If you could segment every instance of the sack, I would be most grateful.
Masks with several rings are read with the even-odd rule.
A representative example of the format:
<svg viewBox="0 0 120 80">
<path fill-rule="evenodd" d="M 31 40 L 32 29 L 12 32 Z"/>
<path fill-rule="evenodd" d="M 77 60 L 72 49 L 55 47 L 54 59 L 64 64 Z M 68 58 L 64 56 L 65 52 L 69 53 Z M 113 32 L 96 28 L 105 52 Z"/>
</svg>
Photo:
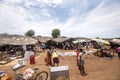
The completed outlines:
<svg viewBox="0 0 120 80">
<path fill-rule="evenodd" d="M 26 69 L 24 73 L 22 74 L 24 74 L 23 79 L 27 80 L 33 77 L 34 71 L 32 69 L 28 68 L 29 69 Z"/>
</svg>

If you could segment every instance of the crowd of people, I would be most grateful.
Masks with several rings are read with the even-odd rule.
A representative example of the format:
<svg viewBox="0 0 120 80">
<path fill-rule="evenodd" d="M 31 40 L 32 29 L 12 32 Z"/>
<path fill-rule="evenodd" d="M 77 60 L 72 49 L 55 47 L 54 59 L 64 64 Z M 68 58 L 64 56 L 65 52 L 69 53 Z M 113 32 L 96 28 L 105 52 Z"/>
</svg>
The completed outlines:
<svg viewBox="0 0 120 80">
<path fill-rule="evenodd" d="M 48 66 L 59 66 L 60 61 L 59 60 L 59 56 L 55 48 L 50 46 L 47 51 L 47 54 L 45 59 L 47 67 Z M 87 73 L 85 71 L 84 67 L 85 63 L 84 58 L 85 50 L 87 50 L 87 48 L 83 49 L 85 48 L 77 48 L 76 51 L 76 63 L 77 65 L 81 75 L 86 75 Z M 106 56 L 112 58 L 112 56 L 105 53 L 106 50 L 101 49 L 101 57 L 105 57 Z M 120 59 L 120 46 L 115 49 L 118 54 L 118 58 Z"/>
</svg>

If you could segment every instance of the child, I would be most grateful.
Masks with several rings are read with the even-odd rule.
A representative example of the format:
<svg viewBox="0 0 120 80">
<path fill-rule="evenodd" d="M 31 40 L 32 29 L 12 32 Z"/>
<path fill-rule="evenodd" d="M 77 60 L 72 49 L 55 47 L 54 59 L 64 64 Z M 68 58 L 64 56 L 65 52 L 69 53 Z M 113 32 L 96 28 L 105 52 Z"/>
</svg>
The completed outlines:
<svg viewBox="0 0 120 80">
<path fill-rule="evenodd" d="M 79 54 L 78 61 L 78 65 L 80 72 L 81 75 L 85 75 L 86 74 L 84 68 L 84 64 L 85 64 L 83 56 L 83 50 L 81 48 L 80 52 L 82 53 Z"/>
<path fill-rule="evenodd" d="M 85 73 L 84 66 L 84 58 L 83 60 L 81 54 L 79 57 L 78 63 L 79 61 L 79 65 L 77 66 L 79 66 L 80 74 L 84 74 Z"/>
</svg>

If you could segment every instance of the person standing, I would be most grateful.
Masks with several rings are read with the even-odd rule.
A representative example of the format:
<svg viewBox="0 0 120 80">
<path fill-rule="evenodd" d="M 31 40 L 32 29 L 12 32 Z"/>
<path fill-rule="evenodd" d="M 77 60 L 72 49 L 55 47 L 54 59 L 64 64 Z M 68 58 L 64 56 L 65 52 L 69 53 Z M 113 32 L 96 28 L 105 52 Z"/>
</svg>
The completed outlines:
<svg viewBox="0 0 120 80">
<path fill-rule="evenodd" d="M 78 57 L 80 52 L 78 48 L 77 49 L 75 52 L 76 52 L 76 57 L 77 65 L 78 67 Z"/>
<path fill-rule="evenodd" d="M 47 52 L 46 61 L 46 65 L 51 66 L 52 66 L 52 58 L 51 60 L 52 53 L 52 48 L 50 46 Z"/>
<path fill-rule="evenodd" d="M 22 56 L 23 58 L 26 50 L 27 52 L 27 48 L 26 45 L 23 45 L 22 48 Z"/>
<path fill-rule="evenodd" d="M 115 50 L 117 50 L 119 61 L 120 59 L 120 46 Z"/>
<path fill-rule="evenodd" d="M 85 75 L 86 74 L 84 68 L 84 63 L 85 65 L 84 58 L 84 54 L 83 49 L 80 49 L 80 53 L 78 57 L 78 65 L 80 72 L 81 75 Z"/>
<path fill-rule="evenodd" d="M 45 46 L 46 48 L 44 41 L 41 45 L 43 52 L 45 52 Z"/>
<path fill-rule="evenodd" d="M 52 57 L 53 65 L 54 67 L 56 63 L 58 67 L 59 65 L 59 59 L 57 51 L 54 49 L 52 53 Z"/>
</svg>

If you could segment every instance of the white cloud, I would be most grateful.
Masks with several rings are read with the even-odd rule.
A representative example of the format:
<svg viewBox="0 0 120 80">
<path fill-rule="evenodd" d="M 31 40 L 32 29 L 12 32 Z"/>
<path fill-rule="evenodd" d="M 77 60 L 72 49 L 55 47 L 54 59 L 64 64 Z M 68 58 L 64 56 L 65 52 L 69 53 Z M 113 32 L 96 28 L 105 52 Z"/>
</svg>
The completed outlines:
<svg viewBox="0 0 120 80">
<path fill-rule="evenodd" d="M 19 3 L 23 1 L 21 0 L 4 0 L 4 2 L 9 3 Z"/>
<path fill-rule="evenodd" d="M 82 0 L 74 0 L 76 1 L 70 0 L 5 0 L 3 4 L 2 2 L 0 5 L 0 32 L 2 33 L 6 32 L 16 34 L 23 34 L 27 31 L 31 29 L 35 30 L 36 34 L 36 35 L 51 36 L 51 33 L 52 29 L 57 28 L 61 30 L 61 36 L 68 36 L 75 37 L 73 36 L 94 37 L 114 37 L 119 36 L 120 32 L 117 30 L 120 30 L 120 8 L 119 10 L 120 5 L 118 4 L 105 5 L 104 2 L 104 0 L 102 0 L 102 2 L 94 8 L 87 12 L 84 11 L 87 10 L 87 5 L 90 5 L 89 0 L 86 1 Z M 66 19 L 66 22 L 60 23 L 58 19 L 59 18 L 54 17 L 54 15 L 51 15 L 49 11 L 49 7 L 52 7 L 57 9 L 57 6 L 59 6 L 64 9 L 70 9 L 67 11 L 71 10 L 70 15 L 71 16 Z M 18 5 L 18 3 L 20 3 L 23 5 Z"/>
<path fill-rule="evenodd" d="M 67 32 L 69 36 L 78 36 L 93 37 L 98 37 L 96 36 L 103 37 L 113 37 L 111 36 L 118 37 L 120 33 L 120 32 L 117 31 L 120 30 L 120 11 L 119 7 L 115 7 L 118 5 L 103 6 L 103 3 L 100 4 L 100 5 L 90 12 L 88 13 L 84 13 L 83 16 L 85 17 L 76 16 L 76 19 L 73 18 L 73 21 L 69 23 L 70 22 L 66 23 L 69 24 L 70 28 L 69 30 L 66 30 L 70 32 Z M 82 19 L 82 20 L 80 19 L 81 17 Z M 74 21 L 75 20 L 77 21 Z"/>
<path fill-rule="evenodd" d="M 1 3 L 0 8 L 0 18 L 1 16 L 0 21 L 0 28 L 1 26 L 0 32 L 2 33 L 6 32 L 12 34 L 24 34 L 26 30 L 30 29 L 30 28 L 32 25 L 32 23 L 27 20 L 29 15 L 30 16 L 32 15 L 30 15 L 26 12 L 25 11 L 23 8 L 17 7 L 12 7 L 8 5 L 2 5 Z"/>
<path fill-rule="evenodd" d="M 56 4 L 57 5 L 62 3 L 62 0 L 43 0 L 44 3 L 51 4 Z"/>
<path fill-rule="evenodd" d="M 62 0 L 48 0 L 51 2 L 49 3 L 57 4 L 61 4 L 62 2 Z"/>
<path fill-rule="evenodd" d="M 48 11 L 48 9 L 42 9 L 42 15 L 49 17 L 51 17 L 51 16 Z"/>
</svg>

